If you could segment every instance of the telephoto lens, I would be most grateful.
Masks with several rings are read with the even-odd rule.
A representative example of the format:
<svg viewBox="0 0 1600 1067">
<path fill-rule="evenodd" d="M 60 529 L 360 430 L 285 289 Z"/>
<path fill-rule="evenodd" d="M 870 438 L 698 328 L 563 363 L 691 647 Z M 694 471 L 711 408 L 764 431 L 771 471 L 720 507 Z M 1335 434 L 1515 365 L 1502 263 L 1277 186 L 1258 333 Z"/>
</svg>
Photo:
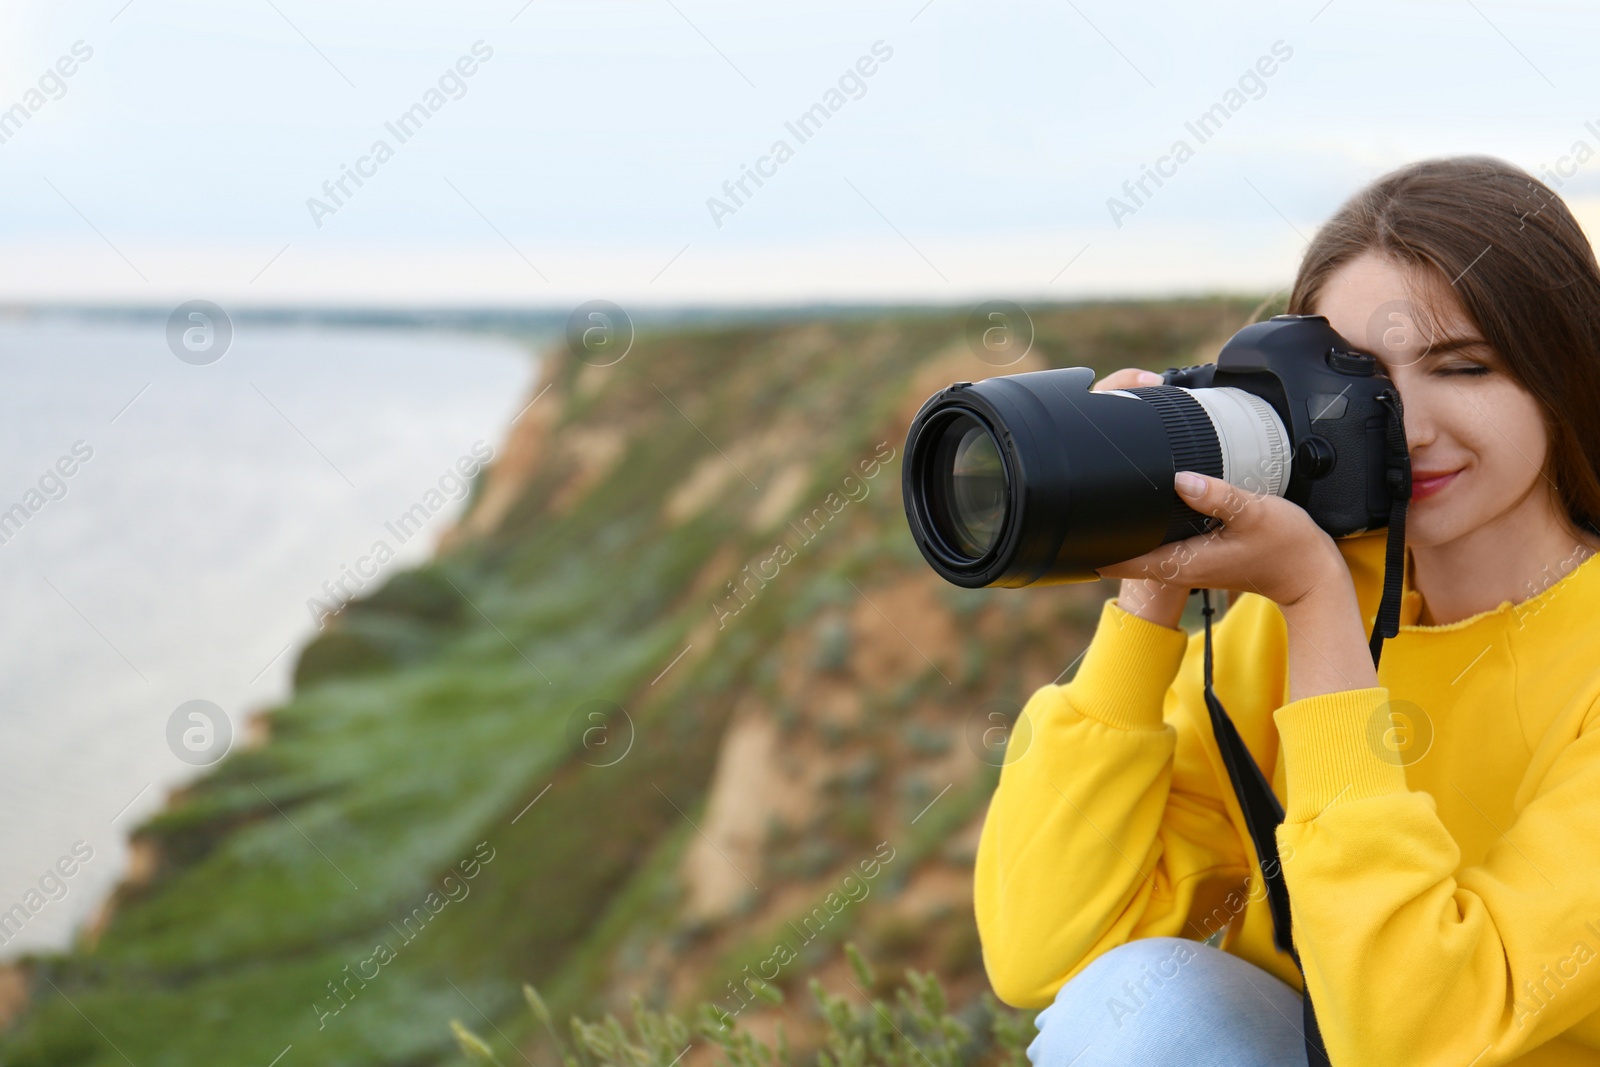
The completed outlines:
<svg viewBox="0 0 1600 1067">
<path fill-rule="evenodd" d="M 902 478 L 904 506 L 913 536 L 928 563 L 949 582 L 966 587 L 1011 587 L 1099 580 L 1095 568 L 1131 559 L 1165 543 L 1209 532 L 1221 521 L 1188 508 L 1173 488 L 1176 471 L 1192 470 L 1226 480 L 1250 493 L 1284 496 L 1303 507 L 1333 536 L 1345 536 L 1386 525 L 1396 459 L 1385 450 L 1390 409 L 1382 401 L 1392 385 L 1372 356 L 1352 349 L 1320 316 L 1282 316 L 1244 328 L 1225 345 L 1216 363 L 1167 370 L 1162 385 L 1092 392 L 1096 372 L 1080 366 L 954 383 L 925 402 L 908 431 Z"/>
</svg>

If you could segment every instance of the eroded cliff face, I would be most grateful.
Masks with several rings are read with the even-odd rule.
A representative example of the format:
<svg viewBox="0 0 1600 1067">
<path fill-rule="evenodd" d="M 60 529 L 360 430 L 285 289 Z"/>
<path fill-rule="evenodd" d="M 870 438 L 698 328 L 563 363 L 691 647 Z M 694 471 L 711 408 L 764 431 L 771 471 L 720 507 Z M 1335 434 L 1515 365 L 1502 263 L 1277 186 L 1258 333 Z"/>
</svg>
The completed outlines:
<svg viewBox="0 0 1600 1067">
<path fill-rule="evenodd" d="M 543 353 L 537 381 L 458 524 L 439 540 L 437 559 L 349 605 L 301 655 L 294 700 L 261 718 L 255 739 L 140 830 L 151 860 L 94 942 L 49 964 L 53 981 L 94 1016 L 125 1019 L 117 1044 L 179 1065 L 241 1059 L 226 1032 L 190 1033 L 184 1000 L 311 1050 L 330 1038 L 294 991 L 316 990 L 483 840 L 498 855 L 438 926 L 385 970 L 385 984 L 337 1020 L 348 1063 L 420 1063 L 447 1056 L 451 1039 L 411 1025 L 450 973 L 537 1062 L 549 1052 L 517 1011 L 519 983 L 535 982 L 560 1017 L 626 1010 L 630 995 L 686 1011 L 707 1000 L 760 1035 L 781 1022 L 798 1045 L 815 1026 L 804 981 L 816 974 L 832 992 L 852 993 L 840 942 L 856 940 L 890 981 L 908 966 L 939 974 L 954 1005 L 972 1004 L 987 987 L 971 909 L 972 860 L 1000 757 L 991 742 L 1036 688 L 1058 678 L 1081 652 L 1110 583 L 1022 590 L 961 590 L 938 579 L 911 544 L 899 495 L 904 434 L 924 399 L 950 382 L 1066 365 L 1167 367 L 1203 361 L 1248 317 L 1249 301 L 1054 308 L 1035 312 L 1036 342 L 1025 360 L 998 368 L 974 356 L 963 313 L 686 328 L 640 337 L 625 361 L 595 368 L 558 349 Z M 44 1050 L 34 1062 L 89 1062 L 72 1007 L 31 976 L 21 977 L 38 1002 L 14 1024 L 16 1046 Z M 284 821 L 304 826 L 364 892 L 353 893 Z M 769 978 L 792 995 L 781 1008 L 754 1002 L 745 981 Z"/>
</svg>

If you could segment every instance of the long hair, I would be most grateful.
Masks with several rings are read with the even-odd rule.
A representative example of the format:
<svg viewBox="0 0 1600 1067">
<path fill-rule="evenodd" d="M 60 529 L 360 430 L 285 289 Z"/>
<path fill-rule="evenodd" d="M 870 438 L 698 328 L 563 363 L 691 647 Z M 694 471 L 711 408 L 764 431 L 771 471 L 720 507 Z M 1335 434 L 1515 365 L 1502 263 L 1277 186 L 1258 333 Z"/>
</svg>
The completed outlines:
<svg viewBox="0 0 1600 1067">
<path fill-rule="evenodd" d="M 1344 264 L 1369 250 L 1416 269 L 1423 286 L 1409 309 L 1426 321 L 1453 295 L 1490 345 L 1501 355 L 1511 376 L 1538 401 L 1548 431 L 1550 446 L 1545 469 L 1573 525 L 1595 529 L 1600 516 L 1600 481 L 1594 461 L 1600 454 L 1600 265 L 1577 220 L 1555 192 L 1523 170 L 1492 156 L 1463 156 L 1419 161 L 1389 172 L 1354 194 L 1319 231 L 1304 255 L 1288 301 L 1288 313 L 1311 314 L 1327 278 Z M 1351 338 L 1354 345 L 1375 350 L 1380 338 Z"/>
</svg>

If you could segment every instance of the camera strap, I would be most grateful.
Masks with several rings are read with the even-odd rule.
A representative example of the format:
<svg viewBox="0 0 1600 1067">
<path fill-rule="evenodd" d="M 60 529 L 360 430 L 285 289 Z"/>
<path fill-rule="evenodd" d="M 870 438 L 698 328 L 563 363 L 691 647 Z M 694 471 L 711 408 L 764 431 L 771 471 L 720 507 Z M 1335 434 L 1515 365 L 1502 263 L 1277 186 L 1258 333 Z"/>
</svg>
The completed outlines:
<svg viewBox="0 0 1600 1067">
<path fill-rule="evenodd" d="M 1200 589 L 1204 622 L 1204 695 L 1216 740 L 1245 819 L 1265 881 L 1277 948 L 1289 954 L 1304 977 L 1304 970 L 1292 939 L 1292 918 L 1277 846 L 1276 830 L 1285 817 L 1283 808 L 1213 690 L 1212 611 L 1209 589 Z M 1378 664 L 1384 639 L 1398 634 L 1404 572 L 1405 521 L 1411 490 L 1410 464 L 1404 436 L 1403 411 L 1397 390 L 1388 389 L 1377 398 L 1390 412 L 1386 434 L 1386 488 L 1390 501 L 1382 595 L 1369 643 L 1375 669 Z M 1303 1031 L 1309 1067 L 1331 1067 L 1307 985 L 1303 999 Z"/>
</svg>

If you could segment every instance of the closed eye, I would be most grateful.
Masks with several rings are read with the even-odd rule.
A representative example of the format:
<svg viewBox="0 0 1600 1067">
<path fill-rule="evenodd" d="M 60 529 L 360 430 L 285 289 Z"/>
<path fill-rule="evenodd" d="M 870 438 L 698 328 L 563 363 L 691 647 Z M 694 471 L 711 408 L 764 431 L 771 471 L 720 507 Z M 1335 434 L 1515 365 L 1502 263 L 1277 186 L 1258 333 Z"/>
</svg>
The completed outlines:
<svg viewBox="0 0 1600 1067">
<path fill-rule="evenodd" d="M 1441 368 L 1436 373 L 1448 376 L 1482 376 L 1490 373 L 1490 367 L 1478 364 Z"/>
</svg>

